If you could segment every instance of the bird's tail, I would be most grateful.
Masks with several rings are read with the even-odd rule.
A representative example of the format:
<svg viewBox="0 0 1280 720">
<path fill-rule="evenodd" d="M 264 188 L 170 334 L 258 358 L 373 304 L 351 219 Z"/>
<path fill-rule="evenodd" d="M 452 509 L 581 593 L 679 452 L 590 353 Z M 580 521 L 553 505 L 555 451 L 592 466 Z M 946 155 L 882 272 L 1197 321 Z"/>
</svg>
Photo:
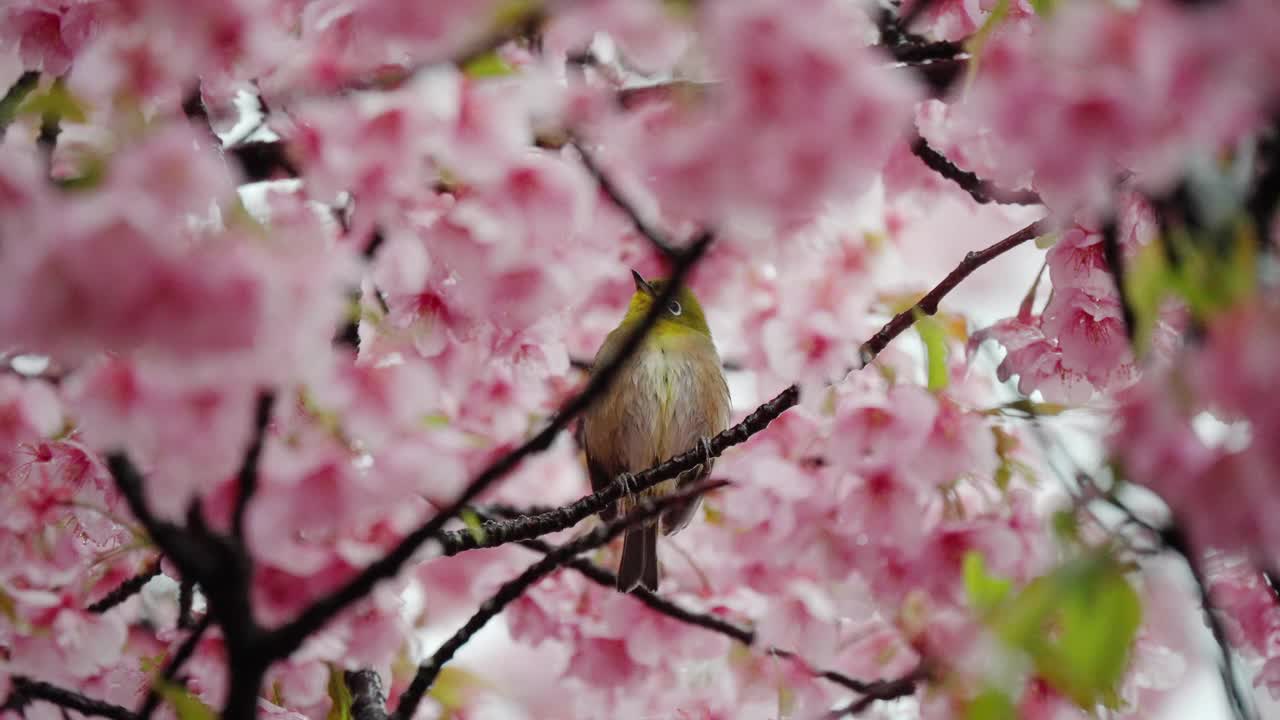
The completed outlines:
<svg viewBox="0 0 1280 720">
<path fill-rule="evenodd" d="M 640 585 L 651 591 L 658 591 L 657 523 L 650 523 L 641 527 L 627 530 L 625 534 L 621 559 L 617 576 L 617 590 L 628 593 Z"/>
</svg>

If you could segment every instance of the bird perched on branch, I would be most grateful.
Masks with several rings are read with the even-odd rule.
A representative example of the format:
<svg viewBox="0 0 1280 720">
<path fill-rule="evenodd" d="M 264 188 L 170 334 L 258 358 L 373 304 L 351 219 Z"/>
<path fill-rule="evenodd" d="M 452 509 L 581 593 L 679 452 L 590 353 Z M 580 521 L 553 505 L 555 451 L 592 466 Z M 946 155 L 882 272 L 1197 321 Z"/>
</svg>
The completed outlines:
<svg viewBox="0 0 1280 720">
<path fill-rule="evenodd" d="M 708 439 L 727 428 L 730 417 L 729 391 L 715 346 L 700 303 L 688 288 L 680 288 L 636 351 L 619 370 L 608 390 L 585 412 L 580 432 L 594 491 L 607 487 L 618 475 L 638 473 L 697 446 L 705 448 L 707 460 L 674 479 L 667 480 L 637 495 L 626 495 L 614 507 L 601 514 L 608 520 L 619 512 L 625 514 L 645 496 L 661 496 L 708 477 L 713 466 Z M 699 499 L 666 510 L 659 518 L 626 531 L 617 576 L 617 588 L 627 593 L 640 585 L 654 592 L 658 587 L 657 531 L 670 536 L 687 525 L 701 503 Z M 636 329 L 663 291 L 665 280 L 648 281 L 634 271 L 635 291 L 621 324 L 606 337 L 591 367 L 600 369 Z"/>
</svg>

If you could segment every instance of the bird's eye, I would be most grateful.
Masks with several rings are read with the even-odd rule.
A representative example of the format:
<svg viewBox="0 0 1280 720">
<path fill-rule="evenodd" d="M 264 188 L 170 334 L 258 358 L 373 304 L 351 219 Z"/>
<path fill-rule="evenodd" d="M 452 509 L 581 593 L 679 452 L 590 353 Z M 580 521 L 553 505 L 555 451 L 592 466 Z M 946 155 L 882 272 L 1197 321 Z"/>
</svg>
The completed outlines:
<svg viewBox="0 0 1280 720">
<path fill-rule="evenodd" d="M 669 311 L 673 316 L 677 316 L 681 315 L 682 311 L 682 305 L 677 301 L 672 301 L 668 307 Z"/>
</svg>

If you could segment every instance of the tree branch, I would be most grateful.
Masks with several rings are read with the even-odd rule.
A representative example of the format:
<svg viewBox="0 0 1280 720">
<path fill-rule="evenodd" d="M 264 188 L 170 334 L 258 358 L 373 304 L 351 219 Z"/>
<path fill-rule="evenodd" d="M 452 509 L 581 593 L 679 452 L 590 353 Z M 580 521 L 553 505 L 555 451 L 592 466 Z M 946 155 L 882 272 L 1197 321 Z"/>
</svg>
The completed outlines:
<svg viewBox="0 0 1280 720">
<path fill-rule="evenodd" d="M 742 627 L 710 613 L 692 611 L 642 587 L 630 591 L 629 596 L 662 614 L 684 623 L 721 634 L 747 647 L 753 647 L 757 638 L 754 630 Z M 616 588 L 616 575 L 585 558 L 574 558 L 564 563 L 565 567 L 572 568 L 597 584 L 612 591 Z M 840 685 L 855 692 L 864 693 L 875 687 L 877 683 L 858 680 L 836 671 L 810 669 L 814 675 Z M 519 542 L 522 546 L 545 554 L 554 551 L 555 547 L 541 540 L 528 540 Z M 808 664 L 793 652 L 770 646 L 763 651 L 767 654 Z"/>
<path fill-rule="evenodd" d="M 13 676 L 9 698 L 1 710 L 21 710 L 34 701 L 44 701 L 62 708 L 73 710 L 87 716 L 108 718 L 112 720 L 138 720 L 138 716 L 126 708 L 107 702 L 89 698 L 77 692 L 48 683 L 20 676 Z"/>
<path fill-rule="evenodd" d="M 1242 693 L 1235 680 L 1234 659 L 1225 628 L 1217 612 L 1197 555 L 1190 546 L 1180 526 L 1175 523 L 1160 531 L 1160 538 L 1166 546 L 1183 557 L 1194 580 L 1210 631 L 1221 653 L 1221 661 L 1219 668 L 1224 689 L 1236 720 L 1256 720 L 1256 715 L 1249 709 Z"/>
<path fill-rule="evenodd" d="M 670 258 L 675 256 L 677 251 L 671 246 L 662 233 L 648 223 L 640 214 L 637 208 L 624 197 L 621 191 L 607 174 L 603 170 L 577 137 L 571 136 L 570 143 L 579 154 L 582 164 L 592 176 L 600 189 L 611 201 L 619 209 L 629 218 L 636 230 L 664 255 Z"/>
<path fill-rule="evenodd" d="M 456 499 L 404 538 L 390 551 L 333 592 L 315 601 L 294 620 L 269 634 L 265 649 L 271 658 L 284 657 L 293 652 L 308 636 L 328 623 L 334 616 L 369 593 L 378 582 L 395 576 L 421 545 L 436 536 L 445 524 L 491 485 L 515 468 L 528 456 L 545 450 L 569 423 L 607 389 L 620 369 L 637 350 L 712 239 L 710 233 L 703 233 L 678 254 L 670 280 L 637 327 L 627 338 L 617 353 L 590 378 L 583 390 L 568 401 L 545 428 L 517 448 L 494 461 L 472 480 Z"/>
<path fill-rule="evenodd" d="M 931 169 L 960 186 L 978 203 L 983 204 L 994 202 L 1001 204 L 1032 205 L 1043 204 L 1039 195 L 1032 191 L 1008 191 L 980 178 L 974 173 L 961 169 L 939 152 L 930 146 L 926 140 L 917 134 L 911 145 L 912 152 Z"/>
<path fill-rule="evenodd" d="M 376 671 L 369 669 L 364 669 L 357 671 L 346 671 L 344 676 L 348 689 L 352 696 L 351 715 L 352 720 L 387 720 L 386 699 L 382 686 L 381 678 Z"/>
<path fill-rule="evenodd" d="M 1102 249 L 1106 263 L 1114 281 L 1120 306 L 1126 335 L 1132 345 L 1136 331 L 1134 310 L 1128 297 L 1123 252 L 1119 245 L 1118 228 L 1115 218 L 1110 218 L 1103 225 L 1101 230 L 1102 236 Z"/>
<path fill-rule="evenodd" d="M 149 581 L 161 573 L 161 557 L 156 557 L 139 573 L 127 579 L 100 599 L 85 607 L 88 612 L 100 614 L 117 606 L 140 591 Z"/>
<path fill-rule="evenodd" d="M 598 513 L 628 493 L 639 493 L 702 463 L 706 458 L 701 448 L 692 448 L 677 456 L 635 475 L 629 486 L 623 477 L 618 477 L 605 488 L 565 506 L 532 516 L 483 523 L 477 533 L 467 529 L 439 534 L 445 555 L 453 555 L 468 550 L 499 545 L 529 539 L 571 527 L 586 518 Z M 765 428 L 776 418 L 799 401 L 799 388 L 792 384 L 734 426 L 720 433 L 710 440 L 711 456 L 717 457 L 730 447 L 741 443 Z"/>
<path fill-rule="evenodd" d="M 864 711 L 877 701 L 891 700 L 909 696 L 915 693 L 918 683 L 928 678 L 927 663 L 922 663 L 909 673 L 897 679 L 877 681 L 869 686 L 862 697 L 841 708 L 833 710 L 823 716 L 825 720 L 834 720 L 851 715 L 856 715 Z"/>
<path fill-rule="evenodd" d="M 427 660 L 421 664 L 411 684 L 401 696 L 392 720 L 408 720 L 413 717 L 418 704 L 443 667 L 465 643 L 489 621 L 534 584 L 573 557 L 606 544 L 627 530 L 655 517 L 670 507 L 697 497 L 711 490 L 728 485 L 726 480 L 704 482 L 662 497 L 646 499 L 633 511 L 599 526 L 583 536 L 554 549 L 515 578 L 503 584 L 496 593 L 484 602 L 476 613 Z"/>
<path fill-rule="evenodd" d="M 267 391 L 259 394 L 256 405 L 251 439 L 237 475 L 238 493 L 233 511 L 231 528 L 232 536 L 242 540 L 244 536 L 244 521 L 248 503 L 256 491 L 258 482 L 258 470 L 267 427 L 270 421 L 274 397 L 274 393 Z"/>
<path fill-rule="evenodd" d="M 971 252 L 937 285 L 912 307 L 899 313 L 859 348 L 862 368 L 869 364 L 895 338 L 913 325 L 918 314 L 934 316 L 942 299 L 962 281 L 977 269 L 1004 253 L 1044 233 L 1047 229 L 1047 223 L 1042 218 L 983 250 Z"/>
<path fill-rule="evenodd" d="M 195 625 L 191 631 L 166 664 L 160 675 L 159 679 L 151 684 L 137 714 L 141 720 L 148 720 L 159 705 L 160 697 L 158 689 L 162 684 L 173 683 L 181 666 L 191 658 L 202 637 L 211 624 L 211 616 L 206 613 Z"/>
<path fill-rule="evenodd" d="M 17 113 L 18 108 L 29 94 L 38 85 L 40 73 L 36 71 L 27 71 L 22 73 L 16 81 L 6 92 L 0 100 L 0 135 L 13 120 Z"/>
</svg>

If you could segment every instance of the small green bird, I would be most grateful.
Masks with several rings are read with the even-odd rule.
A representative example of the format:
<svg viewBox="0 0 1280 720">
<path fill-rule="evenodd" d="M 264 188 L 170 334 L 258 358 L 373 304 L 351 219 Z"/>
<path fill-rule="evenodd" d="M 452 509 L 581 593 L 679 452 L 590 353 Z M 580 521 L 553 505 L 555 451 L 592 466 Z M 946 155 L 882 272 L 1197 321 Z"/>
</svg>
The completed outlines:
<svg viewBox="0 0 1280 720">
<path fill-rule="evenodd" d="M 606 392 L 584 413 L 581 433 L 593 490 L 600 491 L 622 473 L 638 473 L 699 445 L 707 448 L 708 439 L 727 428 L 730 417 L 729 391 L 703 310 L 692 292 L 682 287 L 651 329 L 638 350 L 625 363 Z M 666 510 L 659 518 L 626 532 L 617 577 L 617 588 L 626 593 L 640 585 L 654 592 L 658 587 L 657 532 L 659 523 L 664 534 L 671 535 L 687 525 L 701 503 L 696 500 Z M 664 288 L 665 280 L 648 281 L 632 270 L 636 289 L 621 324 L 607 336 L 594 359 L 593 368 L 601 368 L 644 318 Z M 644 492 L 640 496 L 660 496 L 709 476 L 714 458 Z M 607 520 L 634 507 L 641 498 L 628 495 L 602 514 Z"/>
</svg>

